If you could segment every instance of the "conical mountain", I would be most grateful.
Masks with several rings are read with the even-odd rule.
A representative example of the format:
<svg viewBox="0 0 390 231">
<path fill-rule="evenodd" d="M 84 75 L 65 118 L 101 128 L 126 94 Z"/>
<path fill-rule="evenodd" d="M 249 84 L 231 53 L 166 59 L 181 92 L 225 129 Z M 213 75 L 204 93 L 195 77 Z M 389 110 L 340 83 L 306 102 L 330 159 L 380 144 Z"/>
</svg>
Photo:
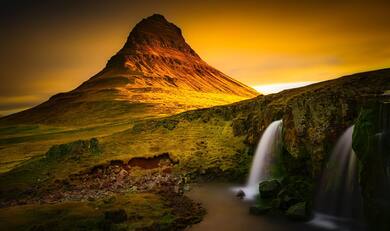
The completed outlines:
<svg viewBox="0 0 390 231">
<path fill-rule="evenodd" d="M 168 115 L 187 110 L 231 103 L 259 95 L 255 90 L 233 79 L 212 67 L 202 60 L 199 56 L 186 42 L 179 27 L 169 22 L 161 15 L 155 14 L 139 22 L 130 33 L 123 48 L 109 60 L 105 68 L 97 74 L 72 91 L 55 95 L 45 102 L 33 108 L 6 117 L 2 120 L 24 123 L 64 124 L 75 125 L 89 123 L 90 121 L 102 123 L 125 119 L 127 120 Z"/>
</svg>

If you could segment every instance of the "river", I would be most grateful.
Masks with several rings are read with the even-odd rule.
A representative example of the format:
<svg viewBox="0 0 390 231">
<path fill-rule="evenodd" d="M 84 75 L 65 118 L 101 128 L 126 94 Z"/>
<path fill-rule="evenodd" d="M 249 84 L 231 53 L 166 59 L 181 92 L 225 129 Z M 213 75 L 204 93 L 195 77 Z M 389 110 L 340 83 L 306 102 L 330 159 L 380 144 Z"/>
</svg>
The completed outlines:
<svg viewBox="0 0 390 231">
<path fill-rule="evenodd" d="M 205 184 L 193 185 L 190 191 L 186 192 L 186 195 L 195 201 L 200 202 L 207 211 L 207 213 L 201 222 L 192 226 L 187 229 L 189 231 L 268 231 L 285 231 L 290 230 L 309 231 L 330 230 L 328 229 L 322 229 L 309 224 L 308 223 L 291 221 L 285 218 L 278 218 L 267 216 L 254 216 L 249 214 L 250 203 L 239 200 L 229 189 L 233 186 L 228 184 L 219 184 L 213 183 L 211 184 Z"/>
</svg>

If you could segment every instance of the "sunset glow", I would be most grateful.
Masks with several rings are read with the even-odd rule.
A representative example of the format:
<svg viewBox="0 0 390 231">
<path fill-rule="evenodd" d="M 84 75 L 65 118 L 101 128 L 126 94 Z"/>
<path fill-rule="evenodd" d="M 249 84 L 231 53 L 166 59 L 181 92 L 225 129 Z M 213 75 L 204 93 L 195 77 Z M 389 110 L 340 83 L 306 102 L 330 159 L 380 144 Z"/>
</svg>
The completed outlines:
<svg viewBox="0 0 390 231">
<path fill-rule="evenodd" d="M 122 47 L 130 31 L 139 20 L 157 12 L 163 15 L 182 29 L 185 38 L 192 47 L 206 62 L 239 81 L 266 92 L 275 92 L 283 86 L 288 87 L 297 83 L 316 82 L 358 72 L 383 68 L 390 66 L 390 36 L 388 14 L 388 3 L 352 4 L 331 2 L 315 4 L 308 0 L 301 4 L 285 1 L 262 2 L 254 1 L 224 1 L 222 6 L 220 1 L 211 1 L 201 4 L 178 1 L 141 1 L 118 1 L 109 5 L 102 2 L 85 1 L 81 3 L 63 3 L 60 7 L 52 2 L 20 5 L 11 2 L 1 9 L 1 23 L 4 33 L 0 42 L 2 51 L 0 55 L 0 114 L 6 114 L 39 104 L 54 94 L 71 90 L 101 70 L 105 65 L 108 59 Z M 21 99 L 16 102 L 9 99 Z"/>
<path fill-rule="evenodd" d="M 265 95 L 275 93 L 277 93 L 284 90 L 290 89 L 297 88 L 309 85 L 315 83 L 313 82 L 294 82 L 292 83 L 281 83 L 275 84 L 261 85 L 253 86 L 253 88 Z"/>
</svg>

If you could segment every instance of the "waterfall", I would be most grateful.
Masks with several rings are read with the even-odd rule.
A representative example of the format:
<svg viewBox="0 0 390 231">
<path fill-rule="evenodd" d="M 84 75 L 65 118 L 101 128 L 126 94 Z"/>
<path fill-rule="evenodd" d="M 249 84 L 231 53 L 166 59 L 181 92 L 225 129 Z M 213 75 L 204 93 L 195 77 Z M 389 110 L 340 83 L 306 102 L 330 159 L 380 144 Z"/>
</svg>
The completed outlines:
<svg viewBox="0 0 390 231">
<path fill-rule="evenodd" d="M 278 146 L 279 145 L 281 136 L 282 120 L 278 120 L 271 123 L 266 129 L 261 137 L 261 138 L 256 149 L 249 176 L 245 187 L 240 189 L 245 192 L 245 199 L 253 199 L 258 193 L 258 188 L 259 182 L 265 179 L 270 176 L 270 166 L 273 160 L 273 154 Z"/>
<path fill-rule="evenodd" d="M 352 148 L 352 142 L 353 126 L 351 126 L 341 136 L 332 152 L 329 160 L 322 177 L 316 200 L 316 214 L 312 224 L 319 225 L 330 229 L 347 230 L 349 229 L 340 227 L 341 224 L 347 221 L 351 221 L 361 217 L 361 199 L 357 171 L 357 162 L 355 154 Z"/>
</svg>

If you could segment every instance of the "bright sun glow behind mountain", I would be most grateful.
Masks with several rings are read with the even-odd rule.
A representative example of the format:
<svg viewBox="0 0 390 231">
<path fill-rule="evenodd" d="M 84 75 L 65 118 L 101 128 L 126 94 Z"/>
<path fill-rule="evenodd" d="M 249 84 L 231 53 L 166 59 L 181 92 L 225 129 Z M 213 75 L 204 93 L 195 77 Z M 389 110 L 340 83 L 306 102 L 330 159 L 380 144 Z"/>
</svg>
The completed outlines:
<svg viewBox="0 0 390 231">
<path fill-rule="evenodd" d="M 308 81 L 306 82 L 297 82 L 285 83 L 271 84 L 267 85 L 263 85 L 251 86 L 255 89 L 261 93 L 265 95 L 279 92 L 284 90 L 296 88 L 306 86 L 314 83 L 316 82 L 312 82 Z"/>
</svg>

